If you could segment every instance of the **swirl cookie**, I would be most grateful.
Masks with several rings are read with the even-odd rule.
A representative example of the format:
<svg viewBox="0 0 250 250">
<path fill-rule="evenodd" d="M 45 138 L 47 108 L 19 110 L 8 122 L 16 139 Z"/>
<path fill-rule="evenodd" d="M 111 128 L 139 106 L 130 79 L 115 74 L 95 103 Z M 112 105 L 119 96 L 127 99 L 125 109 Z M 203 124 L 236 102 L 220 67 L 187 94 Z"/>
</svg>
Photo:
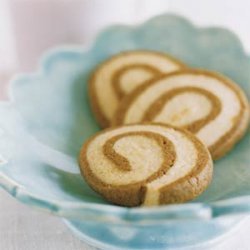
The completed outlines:
<svg viewBox="0 0 250 250">
<path fill-rule="evenodd" d="M 249 121 L 249 104 L 246 97 L 241 89 L 237 85 L 227 78 L 221 75 L 207 71 L 190 69 L 160 77 L 147 83 L 123 100 L 113 120 L 113 125 L 137 123 L 148 121 L 153 122 L 160 122 L 169 124 L 184 128 L 197 135 L 200 140 L 208 147 L 213 159 L 218 159 L 231 149 L 236 142 L 243 136 L 247 129 Z"/>
<path fill-rule="evenodd" d="M 210 182 L 212 177 L 213 164 L 209 153 L 205 146 L 192 134 L 187 131 L 170 126 L 161 124 L 142 124 L 140 125 L 129 125 L 105 130 L 90 139 L 82 148 L 79 159 L 79 163 L 82 175 L 92 188 L 113 203 L 125 206 L 149 206 L 173 203 L 179 203 L 187 201 L 194 198 L 200 194 L 206 189 Z"/>
<path fill-rule="evenodd" d="M 93 110 L 97 120 L 102 127 L 108 127 L 120 101 L 124 96 L 132 92 L 136 88 L 141 85 L 146 81 L 160 74 L 173 72 L 185 66 L 175 59 L 162 53 L 150 51 L 127 51 L 114 56 L 103 63 L 93 72 L 89 82 L 89 92 L 92 109 Z"/>
</svg>

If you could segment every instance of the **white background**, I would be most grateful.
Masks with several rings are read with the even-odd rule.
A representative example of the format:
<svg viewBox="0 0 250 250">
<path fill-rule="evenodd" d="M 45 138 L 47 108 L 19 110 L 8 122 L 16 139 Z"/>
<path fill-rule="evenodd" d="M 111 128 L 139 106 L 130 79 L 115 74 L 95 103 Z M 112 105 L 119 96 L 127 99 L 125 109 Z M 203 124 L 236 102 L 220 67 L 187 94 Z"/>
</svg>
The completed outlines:
<svg viewBox="0 0 250 250">
<path fill-rule="evenodd" d="M 250 1 L 244 0 L 176 0 L 170 1 L 160 0 L 63 0 L 0 0 L 0 97 L 3 86 L 11 72 L 19 70 L 30 70 L 34 68 L 43 51 L 58 44 L 79 43 L 84 44 L 90 41 L 101 28 L 113 22 L 123 22 L 130 23 L 139 22 L 152 14 L 168 11 L 180 13 L 202 26 L 217 25 L 229 27 L 239 35 L 244 44 L 246 50 L 250 51 Z M 58 218 L 34 210 L 19 203 L 4 192 L 0 190 L 0 250 L 71 250 L 93 249 L 75 238 Z M 250 250 L 249 238 L 250 226 L 250 217 L 235 231 L 231 233 L 230 237 L 212 249 L 216 250 Z M 34 17 L 38 19 L 33 23 L 29 21 Z M 82 26 L 78 24 L 82 21 Z"/>
</svg>

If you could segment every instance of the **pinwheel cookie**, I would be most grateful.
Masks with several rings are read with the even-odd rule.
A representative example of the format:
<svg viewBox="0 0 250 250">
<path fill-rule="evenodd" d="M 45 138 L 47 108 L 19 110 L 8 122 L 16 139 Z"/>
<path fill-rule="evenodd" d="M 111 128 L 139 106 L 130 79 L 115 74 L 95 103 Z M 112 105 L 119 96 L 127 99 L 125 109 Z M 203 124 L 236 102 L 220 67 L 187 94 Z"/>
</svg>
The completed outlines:
<svg viewBox="0 0 250 250">
<path fill-rule="evenodd" d="M 191 69 L 178 72 L 172 73 L 149 82 L 136 90 L 122 102 L 113 120 L 113 125 L 137 123 L 148 121 L 153 122 L 160 122 L 170 124 L 187 129 L 198 136 L 198 137 L 209 149 L 213 159 L 218 159 L 231 149 L 236 142 L 243 136 L 247 129 L 249 121 L 249 104 L 246 97 L 240 87 L 224 76 L 212 72 L 201 70 L 192 70 Z"/>
<path fill-rule="evenodd" d="M 192 134 L 187 131 L 170 126 L 161 124 L 143 124 L 139 125 L 129 125 L 105 130 L 93 137 L 85 143 L 81 151 L 79 159 L 80 168 L 83 175 L 91 187 L 107 199 L 113 203 L 130 207 L 135 206 L 149 206 L 184 202 L 194 198 L 200 194 L 206 189 L 210 182 L 212 177 L 213 164 L 209 153 L 206 147 Z"/>
<path fill-rule="evenodd" d="M 148 51 L 127 51 L 114 56 L 103 63 L 93 72 L 89 82 L 89 90 L 91 105 L 97 120 L 102 127 L 108 127 L 120 101 L 123 97 L 148 80 L 160 74 L 172 72 L 184 67 L 182 63 L 171 57 L 158 52 Z"/>
</svg>

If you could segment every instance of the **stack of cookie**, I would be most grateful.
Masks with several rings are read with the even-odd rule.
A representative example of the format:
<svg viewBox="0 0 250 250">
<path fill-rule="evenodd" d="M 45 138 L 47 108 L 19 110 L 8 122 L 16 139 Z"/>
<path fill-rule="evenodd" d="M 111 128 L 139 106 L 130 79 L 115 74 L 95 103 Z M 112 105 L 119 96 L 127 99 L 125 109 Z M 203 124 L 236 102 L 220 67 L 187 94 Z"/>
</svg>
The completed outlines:
<svg viewBox="0 0 250 250">
<path fill-rule="evenodd" d="M 181 62 L 167 55 L 151 51 L 129 51 L 117 55 L 101 64 L 93 73 L 89 82 L 89 92 L 92 109 L 95 116 L 101 127 L 108 128 L 91 138 L 83 145 L 79 159 L 80 169 L 85 179 L 93 189 L 115 204 L 126 206 L 151 206 L 164 204 L 185 202 L 194 198 L 203 192 L 208 186 L 212 178 L 213 166 L 212 159 L 215 160 L 225 155 L 241 138 L 247 130 L 249 122 L 249 103 L 244 93 L 236 83 L 224 76 L 210 71 L 190 68 Z"/>
</svg>

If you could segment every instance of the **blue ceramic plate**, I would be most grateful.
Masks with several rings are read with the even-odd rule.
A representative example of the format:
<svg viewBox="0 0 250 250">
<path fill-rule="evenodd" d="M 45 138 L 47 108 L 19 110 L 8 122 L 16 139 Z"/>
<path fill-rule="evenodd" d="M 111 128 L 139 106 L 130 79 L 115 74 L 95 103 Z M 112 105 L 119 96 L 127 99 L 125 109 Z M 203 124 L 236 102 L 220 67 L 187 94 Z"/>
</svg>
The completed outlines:
<svg viewBox="0 0 250 250">
<path fill-rule="evenodd" d="M 183 18 L 172 15 L 162 15 L 136 27 L 120 26 L 111 27 L 99 35 L 91 48 L 87 51 L 80 48 L 58 49 L 45 56 L 38 71 L 33 74 L 19 76 L 13 80 L 10 91 L 11 102 L 0 102 L 0 185 L 17 199 L 29 205 L 65 218 L 68 226 L 82 238 L 95 245 L 107 249 L 156 249 L 173 248 L 196 244 L 219 237 L 240 221 L 238 217 L 250 212 L 250 132 L 226 157 L 216 162 L 213 182 L 207 191 L 195 201 L 181 205 L 164 206 L 159 208 L 125 208 L 111 205 L 90 189 L 80 176 L 76 159 L 81 145 L 90 136 L 99 130 L 90 110 L 86 87 L 90 71 L 102 61 L 121 51 L 133 49 L 150 49 L 168 53 L 194 67 L 200 67 L 218 71 L 230 77 L 240 85 L 250 98 L 250 58 L 245 52 L 238 38 L 230 31 L 220 28 L 197 28 Z"/>
</svg>

